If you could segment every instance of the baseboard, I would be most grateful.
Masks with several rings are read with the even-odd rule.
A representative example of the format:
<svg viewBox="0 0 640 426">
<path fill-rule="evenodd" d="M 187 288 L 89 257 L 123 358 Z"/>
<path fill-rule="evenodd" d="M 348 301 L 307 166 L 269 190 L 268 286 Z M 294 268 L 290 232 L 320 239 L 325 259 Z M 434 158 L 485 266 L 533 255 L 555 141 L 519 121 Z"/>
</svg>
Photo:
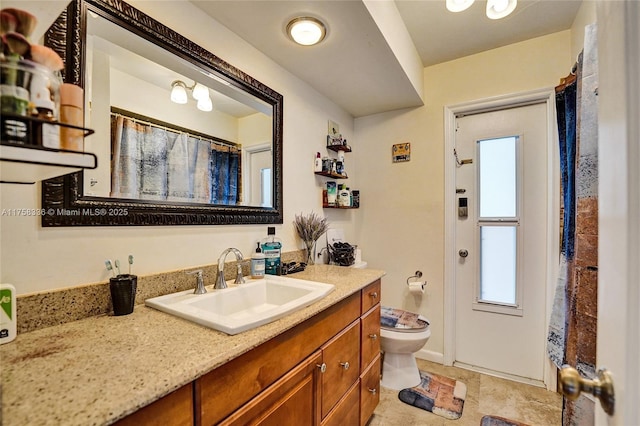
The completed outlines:
<svg viewBox="0 0 640 426">
<path fill-rule="evenodd" d="M 443 354 L 438 352 L 427 350 L 423 348 L 424 349 L 422 349 L 415 353 L 416 358 L 441 364 L 444 364 L 444 358 Z"/>
</svg>

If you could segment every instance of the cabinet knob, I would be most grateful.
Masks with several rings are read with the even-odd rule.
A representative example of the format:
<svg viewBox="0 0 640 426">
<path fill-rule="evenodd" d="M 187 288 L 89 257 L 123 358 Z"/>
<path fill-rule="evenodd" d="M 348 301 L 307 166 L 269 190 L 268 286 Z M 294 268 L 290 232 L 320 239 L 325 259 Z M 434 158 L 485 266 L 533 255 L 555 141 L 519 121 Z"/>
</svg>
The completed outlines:
<svg viewBox="0 0 640 426">
<path fill-rule="evenodd" d="M 370 295 L 373 299 L 377 299 L 378 297 L 378 293 L 376 292 L 371 292 Z"/>
<path fill-rule="evenodd" d="M 377 334 L 373 333 L 375 334 L 369 334 L 369 338 L 374 339 L 372 340 L 376 340 L 378 338 Z"/>
<path fill-rule="evenodd" d="M 343 370 L 348 370 L 350 366 L 349 362 L 348 361 L 346 362 L 340 362 L 340 365 L 345 369 Z"/>
<path fill-rule="evenodd" d="M 321 373 L 325 373 L 327 367 L 325 363 L 321 363 L 323 364 L 317 364 L 317 367 L 320 369 Z"/>
<path fill-rule="evenodd" d="M 368 388 L 368 390 L 371 394 L 376 395 L 377 391 L 377 389 L 375 388 Z"/>
</svg>

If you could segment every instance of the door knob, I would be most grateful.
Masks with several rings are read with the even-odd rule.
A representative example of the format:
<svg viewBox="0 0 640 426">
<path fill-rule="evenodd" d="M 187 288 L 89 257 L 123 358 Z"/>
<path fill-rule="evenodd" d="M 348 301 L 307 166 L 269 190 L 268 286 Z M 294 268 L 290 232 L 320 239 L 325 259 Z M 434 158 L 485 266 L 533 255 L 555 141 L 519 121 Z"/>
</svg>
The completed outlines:
<svg viewBox="0 0 640 426">
<path fill-rule="evenodd" d="M 460 257 L 465 258 L 467 257 L 469 253 L 468 252 L 466 249 L 460 249 L 459 252 L 458 251 Z"/>
<path fill-rule="evenodd" d="M 581 392 L 587 392 L 598 398 L 604 411 L 609 415 L 613 415 L 615 402 L 613 382 L 611 374 L 607 369 L 599 369 L 597 372 L 597 379 L 593 380 L 582 378 L 576 369 L 568 365 L 564 365 L 560 371 L 560 383 L 563 394 L 570 400 L 576 400 L 579 396 Z"/>
</svg>

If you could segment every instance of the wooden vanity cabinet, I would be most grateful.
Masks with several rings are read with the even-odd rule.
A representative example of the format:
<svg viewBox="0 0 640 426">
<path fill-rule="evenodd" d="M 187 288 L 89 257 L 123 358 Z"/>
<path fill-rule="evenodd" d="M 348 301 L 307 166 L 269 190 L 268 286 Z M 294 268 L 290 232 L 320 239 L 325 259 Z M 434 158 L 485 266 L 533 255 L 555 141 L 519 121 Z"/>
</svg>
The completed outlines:
<svg viewBox="0 0 640 426">
<path fill-rule="evenodd" d="M 368 286 L 291 329 L 217 368 L 176 391 L 123 419 L 118 425 L 138 424 L 179 425 L 293 425 L 350 426 L 365 425 L 379 401 L 380 366 L 379 332 L 380 328 L 380 279 Z"/>
<path fill-rule="evenodd" d="M 360 409 L 360 425 L 365 425 L 373 413 L 379 401 L 381 370 L 380 361 L 380 301 L 381 281 L 378 280 L 361 290 L 361 316 L 360 320 L 361 332 L 361 351 L 360 374 L 360 399 L 359 403 Z"/>
</svg>

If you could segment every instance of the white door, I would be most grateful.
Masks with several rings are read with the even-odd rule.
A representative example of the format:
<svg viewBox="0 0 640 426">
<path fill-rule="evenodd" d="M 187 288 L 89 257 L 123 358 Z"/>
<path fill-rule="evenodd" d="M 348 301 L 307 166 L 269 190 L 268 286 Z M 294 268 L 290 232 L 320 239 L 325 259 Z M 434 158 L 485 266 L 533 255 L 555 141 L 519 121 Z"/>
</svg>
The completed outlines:
<svg viewBox="0 0 640 426">
<path fill-rule="evenodd" d="M 597 362 L 599 367 L 606 367 L 613 375 L 615 395 L 615 412 L 613 417 L 606 416 L 598 403 L 596 410 L 596 425 L 640 425 L 640 165 L 640 48 L 640 3 L 634 0 L 616 2 L 602 1 L 597 3 L 599 83 L 598 99 L 599 135 L 599 270 Z"/>
<path fill-rule="evenodd" d="M 269 145 L 252 146 L 244 151 L 245 155 L 244 158 L 246 167 L 245 182 L 245 194 L 247 195 L 248 205 L 253 206 L 268 207 L 272 207 L 271 193 L 272 189 L 271 181 L 272 157 L 271 146 Z"/>
<path fill-rule="evenodd" d="M 547 241 L 547 164 L 548 128 L 546 103 L 534 104 L 456 118 L 456 132 L 455 145 L 459 164 L 456 170 L 456 201 L 459 208 L 455 226 L 456 249 L 459 253 L 455 274 L 455 365 L 485 370 L 518 380 L 541 385 L 543 381 L 545 346 L 545 322 Z"/>
</svg>

